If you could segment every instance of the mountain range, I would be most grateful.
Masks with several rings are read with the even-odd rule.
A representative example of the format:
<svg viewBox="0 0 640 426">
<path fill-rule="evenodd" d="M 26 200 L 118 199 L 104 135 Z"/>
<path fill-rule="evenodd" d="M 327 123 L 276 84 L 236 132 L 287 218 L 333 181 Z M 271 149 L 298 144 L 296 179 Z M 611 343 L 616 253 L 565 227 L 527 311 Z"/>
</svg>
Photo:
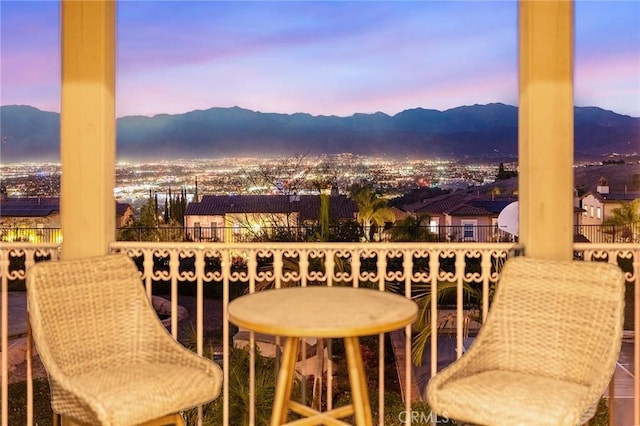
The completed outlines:
<svg viewBox="0 0 640 426">
<path fill-rule="evenodd" d="M 369 114 L 358 113 L 348 117 L 328 116 L 314 116 L 304 113 L 286 114 L 258 112 L 238 107 L 198 110 L 176 115 L 160 114 L 152 117 L 128 116 L 117 119 L 117 155 L 119 159 L 152 160 L 179 158 L 210 158 L 234 156 L 279 155 L 350 153 L 362 155 L 383 155 L 396 157 L 487 158 L 508 158 L 517 156 L 518 120 L 518 107 L 497 103 L 483 105 L 463 106 L 443 111 L 419 108 L 405 110 L 392 116 L 380 112 Z M 0 158 L 5 162 L 34 161 L 59 161 L 60 118 L 58 113 L 42 111 L 31 106 L 8 105 L 0 107 L 0 127 L 1 135 Z M 640 151 L 640 118 L 632 117 L 595 107 L 575 107 L 574 126 L 575 158 L 588 156 L 599 157 L 613 153 L 630 154 Z"/>
</svg>

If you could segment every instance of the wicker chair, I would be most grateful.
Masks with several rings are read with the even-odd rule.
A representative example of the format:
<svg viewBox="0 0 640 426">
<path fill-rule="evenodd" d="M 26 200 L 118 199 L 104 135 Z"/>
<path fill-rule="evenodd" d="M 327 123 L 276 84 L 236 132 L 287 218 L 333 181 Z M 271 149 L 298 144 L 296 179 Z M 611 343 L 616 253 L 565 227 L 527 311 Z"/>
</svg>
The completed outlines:
<svg viewBox="0 0 640 426">
<path fill-rule="evenodd" d="M 101 257 L 76 260 L 38 263 L 29 269 L 27 275 L 27 292 L 30 322 L 38 351 L 49 377 L 53 410 L 62 416 L 62 424 L 99 425 L 178 424 L 183 425 L 180 411 L 211 401 L 219 395 L 223 373 L 218 365 L 191 352 L 175 341 L 162 325 L 145 294 L 137 268 L 126 255 L 109 255 Z"/>
<path fill-rule="evenodd" d="M 441 416 L 468 423 L 486 425 L 577 425 L 586 423 L 594 414 L 598 402 L 612 377 L 621 346 L 623 320 L 625 280 L 619 267 L 606 263 L 544 260 L 520 257 L 510 259 L 505 264 L 487 320 L 467 353 L 432 378 L 427 385 L 427 397 L 432 410 Z"/>
</svg>

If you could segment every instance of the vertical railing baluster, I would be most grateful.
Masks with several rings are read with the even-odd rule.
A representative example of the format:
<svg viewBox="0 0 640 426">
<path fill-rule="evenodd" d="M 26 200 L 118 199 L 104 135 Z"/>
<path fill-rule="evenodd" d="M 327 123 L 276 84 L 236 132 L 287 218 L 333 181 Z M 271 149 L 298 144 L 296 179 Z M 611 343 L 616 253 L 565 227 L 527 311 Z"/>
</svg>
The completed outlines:
<svg viewBox="0 0 640 426">
<path fill-rule="evenodd" d="M 438 343 L 438 308 L 437 304 L 438 286 L 438 279 L 440 264 L 440 252 L 436 249 L 429 249 L 429 263 L 431 283 L 431 304 L 430 309 L 431 331 L 430 335 L 431 349 L 430 365 L 431 377 L 435 376 L 437 372 L 437 363 L 438 355 L 437 351 Z"/>
<path fill-rule="evenodd" d="M 256 368 L 255 370 L 256 355 L 255 332 L 249 331 L 249 425 L 255 425 L 256 395 L 255 396 L 256 391 L 255 387 L 256 383 Z M 255 286 L 257 266 L 256 250 L 250 249 L 248 252 L 249 258 L 247 263 L 249 283 L 249 293 L 255 293 Z"/>
<path fill-rule="evenodd" d="M 615 402 L 615 392 L 616 378 L 615 373 L 617 369 L 617 364 L 615 368 L 608 387 L 609 393 L 609 402 L 607 410 L 608 414 L 608 422 L 609 426 L 616 426 L 616 415 L 615 408 L 617 404 Z M 608 263 L 618 266 L 617 260 L 617 256 L 609 251 L 608 256 Z"/>
<path fill-rule="evenodd" d="M 352 286 L 356 288 L 360 286 L 361 260 L 361 255 L 362 251 L 354 248 L 351 248 L 351 270 Z"/>
<path fill-rule="evenodd" d="M 633 417 L 634 421 L 634 425 L 640 425 L 640 247 L 635 252 L 633 259 L 634 295 L 634 369 L 633 382 L 634 396 L 633 400 L 634 412 Z"/>
<path fill-rule="evenodd" d="M 26 331 L 27 335 L 26 350 L 25 354 L 26 362 L 26 376 L 27 398 L 27 416 L 26 423 L 28 426 L 32 426 L 34 421 L 33 415 L 34 407 L 33 377 L 33 340 L 31 327 L 29 321 L 27 321 L 27 329 Z"/>
<path fill-rule="evenodd" d="M 308 285 L 309 269 L 309 251 L 306 249 L 298 249 L 299 257 L 300 284 L 303 288 Z"/>
<path fill-rule="evenodd" d="M 336 254 L 334 250 L 328 249 L 325 252 L 325 273 L 326 283 L 325 285 L 329 287 L 333 286 L 334 281 L 335 277 L 334 278 L 335 272 L 335 262 L 334 257 Z"/>
<path fill-rule="evenodd" d="M 194 261 L 196 284 L 196 328 L 197 342 L 196 340 L 197 352 L 199 355 L 203 355 L 204 351 L 204 277 L 205 263 L 203 249 L 199 248 L 194 250 L 195 262 Z"/>
<path fill-rule="evenodd" d="M 459 359 L 463 353 L 463 324 L 464 318 L 463 302 L 464 280 L 466 261 L 466 252 L 462 250 L 456 250 L 455 255 L 455 275 L 457 280 L 456 291 L 456 359 Z"/>
<path fill-rule="evenodd" d="M 327 370 L 326 389 L 326 396 L 327 410 L 331 410 L 333 407 L 333 378 L 332 369 L 330 361 L 332 357 L 332 346 L 331 339 L 328 338 L 324 340 L 328 356 Z M 325 252 L 325 257 L 326 285 L 329 287 L 333 286 L 335 271 L 335 258 L 336 254 L 335 250 L 327 249 Z M 324 357 L 324 353 L 318 353 L 317 357 L 321 356 Z M 324 374 L 321 371 L 320 374 Z"/>
<path fill-rule="evenodd" d="M 26 426 L 33 426 L 33 410 L 34 406 L 33 401 L 34 394 L 33 389 L 33 372 L 32 357 L 33 353 L 32 351 L 33 345 L 30 324 L 27 314 L 27 319 L 26 330 L 27 338 L 25 355 L 26 367 L 26 375 L 27 411 Z M 25 283 L 26 281 L 26 272 L 35 262 L 35 253 L 36 249 L 31 250 L 25 250 L 25 262 L 24 271 Z"/>
<path fill-rule="evenodd" d="M 223 332 L 223 425 L 228 426 L 230 418 L 229 384 L 230 356 L 229 340 L 230 336 L 229 327 L 230 325 L 228 313 L 230 276 L 231 272 L 230 257 L 229 249 L 220 251 L 223 283 L 223 314 L 222 312 L 223 322 L 222 326 Z"/>
<path fill-rule="evenodd" d="M 385 412 L 384 401 L 385 380 L 384 375 L 384 356 L 385 348 L 384 333 L 378 335 L 378 391 L 378 399 L 379 425 L 384 426 L 384 416 Z M 387 262 L 387 258 L 388 252 L 381 248 L 378 252 L 378 289 L 381 291 L 385 291 L 386 284 Z"/>
<path fill-rule="evenodd" d="M 143 262 L 143 275 L 145 282 L 145 287 L 147 296 L 150 301 L 152 300 L 152 290 L 153 282 L 152 280 L 154 263 L 153 265 L 153 251 L 150 249 L 146 249 L 142 250 Z"/>
<path fill-rule="evenodd" d="M 489 281 L 491 273 L 492 263 L 492 259 L 493 251 L 483 251 L 482 254 L 481 266 L 482 286 L 482 325 L 486 321 L 486 317 L 488 313 L 489 307 Z"/>
<path fill-rule="evenodd" d="M 171 334 L 176 341 L 178 337 L 178 279 L 180 263 L 179 258 L 179 251 L 174 249 L 168 250 L 170 274 L 171 292 Z"/>
<path fill-rule="evenodd" d="M 196 285 L 196 351 L 198 355 L 203 356 L 204 354 L 204 312 L 203 314 L 204 304 L 203 279 L 204 275 L 204 254 L 202 248 L 197 248 L 193 250 L 194 262 Z M 197 426 L 202 426 L 203 418 L 203 407 L 202 405 L 197 408 Z"/>
<path fill-rule="evenodd" d="M 276 289 L 281 288 L 282 282 L 282 275 L 284 271 L 283 251 L 278 249 L 273 249 L 274 262 L 273 266 L 274 274 L 274 280 L 275 278 L 274 286 Z"/>
<path fill-rule="evenodd" d="M 1 291 L 1 299 L 0 303 L 1 319 L 1 369 L 2 373 L 1 378 L 1 395 L 2 417 L 1 421 L 3 426 L 8 426 L 8 285 L 9 263 L 9 249 L 0 251 Z"/>
<path fill-rule="evenodd" d="M 405 413 L 411 413 L 412 393 L 412 377 L 411 344 L 411 325 L 406 325 L 404 331 L 404 348 L 405 372 L 404 370 L 405 380 L 404 385 Z M 404 296 L 410 299 L 412 298 L 413 255 L 412 250 L 403 250 L 403 266 L 404 288 Z M 404 417 L 408 417 L 407 424 L 411 425 L 412 421 L 410 415 Z"/>
</svg>

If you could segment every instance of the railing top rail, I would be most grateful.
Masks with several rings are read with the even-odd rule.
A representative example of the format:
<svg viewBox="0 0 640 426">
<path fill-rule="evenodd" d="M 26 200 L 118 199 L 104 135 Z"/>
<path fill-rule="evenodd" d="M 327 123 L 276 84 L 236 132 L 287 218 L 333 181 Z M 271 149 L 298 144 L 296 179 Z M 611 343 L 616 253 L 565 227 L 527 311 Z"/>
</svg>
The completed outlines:
<svg viewBox="0 0 640 426">
<path fill-rule="evenodd" d="M 436 249 L 451 250 L 452 243 L 430 242 L 305 242 L 253 242 L 249 243 L 221 242 L 148 242 L 126 241 L 115 241 L 110 243 L 110 248 L 127 247 L 164 248 L 171 246 L 183 248 L 200 248 L 205 249 L 214 248 L 225 249 L 286 248 L 341 248 L 364 249 L 383 248 Z M 573 243 L 573 250 L 594 250 L 598 249 L 619 250 L 640 250 L 638 243 Z M 524 249 L 522 244 L 508 242 L 458 242 L 454 244 L 459 247 L 485 249 L 511 247 L 515 249 Z M 58 248 L 62 247 L 62 243 L 39 243 L 17 242 L 0 242 L 0 249 L 11 249 Z"/>
<path fill-rule="evenodd" d="M 28 249 L 32 250 L 38 248 L 44 248 L 48 249 L 55 248 L 61 248 L 63 243 L 48 243 L 40 242 L 36 243 L 22 242 L 8 242 L 0 241 L 0 249 Z"/>
<path fill-rule="evenodd" d="M 180 248 L 237 250 L 244 249 L 271 249 L 275 248 L 282 249 L 347 249 L 354 250 L 387 249 L 427 249 L 448 251 L 452 249 L 452 243 L 428 242 L 252 242 L 248 243 L 240 242 L 146 242 L 119 241 L 110 243 L 110 248 L 154 248 L 165 249 L 169 246 L 175 246 Z M 504 242 L 489 243 L 483 242 L 458 242 L 456 246 L 472 249 L 498 249 L 503 250 L 507 248 L 520 249 L 524 247 L 518 243 Z"/>
<path fill-rule="evenodd" d="M 600 249 L 613 250 L 633 250 L 637 251 L 640 250 L 640 245 L 634 242 L 614 243 L 590 243 L 582 242 L 580 243 L 573 243 L 573 249 L 578 251 L 583 250 L 596 250 Z"/>
</svg>

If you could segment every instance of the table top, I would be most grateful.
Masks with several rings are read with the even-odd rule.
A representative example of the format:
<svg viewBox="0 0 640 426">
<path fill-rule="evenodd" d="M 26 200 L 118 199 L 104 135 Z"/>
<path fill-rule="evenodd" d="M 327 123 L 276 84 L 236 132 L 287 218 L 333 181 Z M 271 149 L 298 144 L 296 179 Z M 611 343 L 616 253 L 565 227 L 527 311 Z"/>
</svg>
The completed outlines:
<svg viewBox="0 0 640 426">
<path fill-rule="evenodd" d="M 230 322 L 253 331 L 277 336 L 320 337 L 333 338 L 372 335 L 399 329 L 413 322 L 417 317 L 417 304 L 411 300 L 396 294 L 369 289 L 346 287 L 312 287 L 295 287 L 262 291 L 239 297 L 230 303 L 228 309 Z"/>
</svg>

